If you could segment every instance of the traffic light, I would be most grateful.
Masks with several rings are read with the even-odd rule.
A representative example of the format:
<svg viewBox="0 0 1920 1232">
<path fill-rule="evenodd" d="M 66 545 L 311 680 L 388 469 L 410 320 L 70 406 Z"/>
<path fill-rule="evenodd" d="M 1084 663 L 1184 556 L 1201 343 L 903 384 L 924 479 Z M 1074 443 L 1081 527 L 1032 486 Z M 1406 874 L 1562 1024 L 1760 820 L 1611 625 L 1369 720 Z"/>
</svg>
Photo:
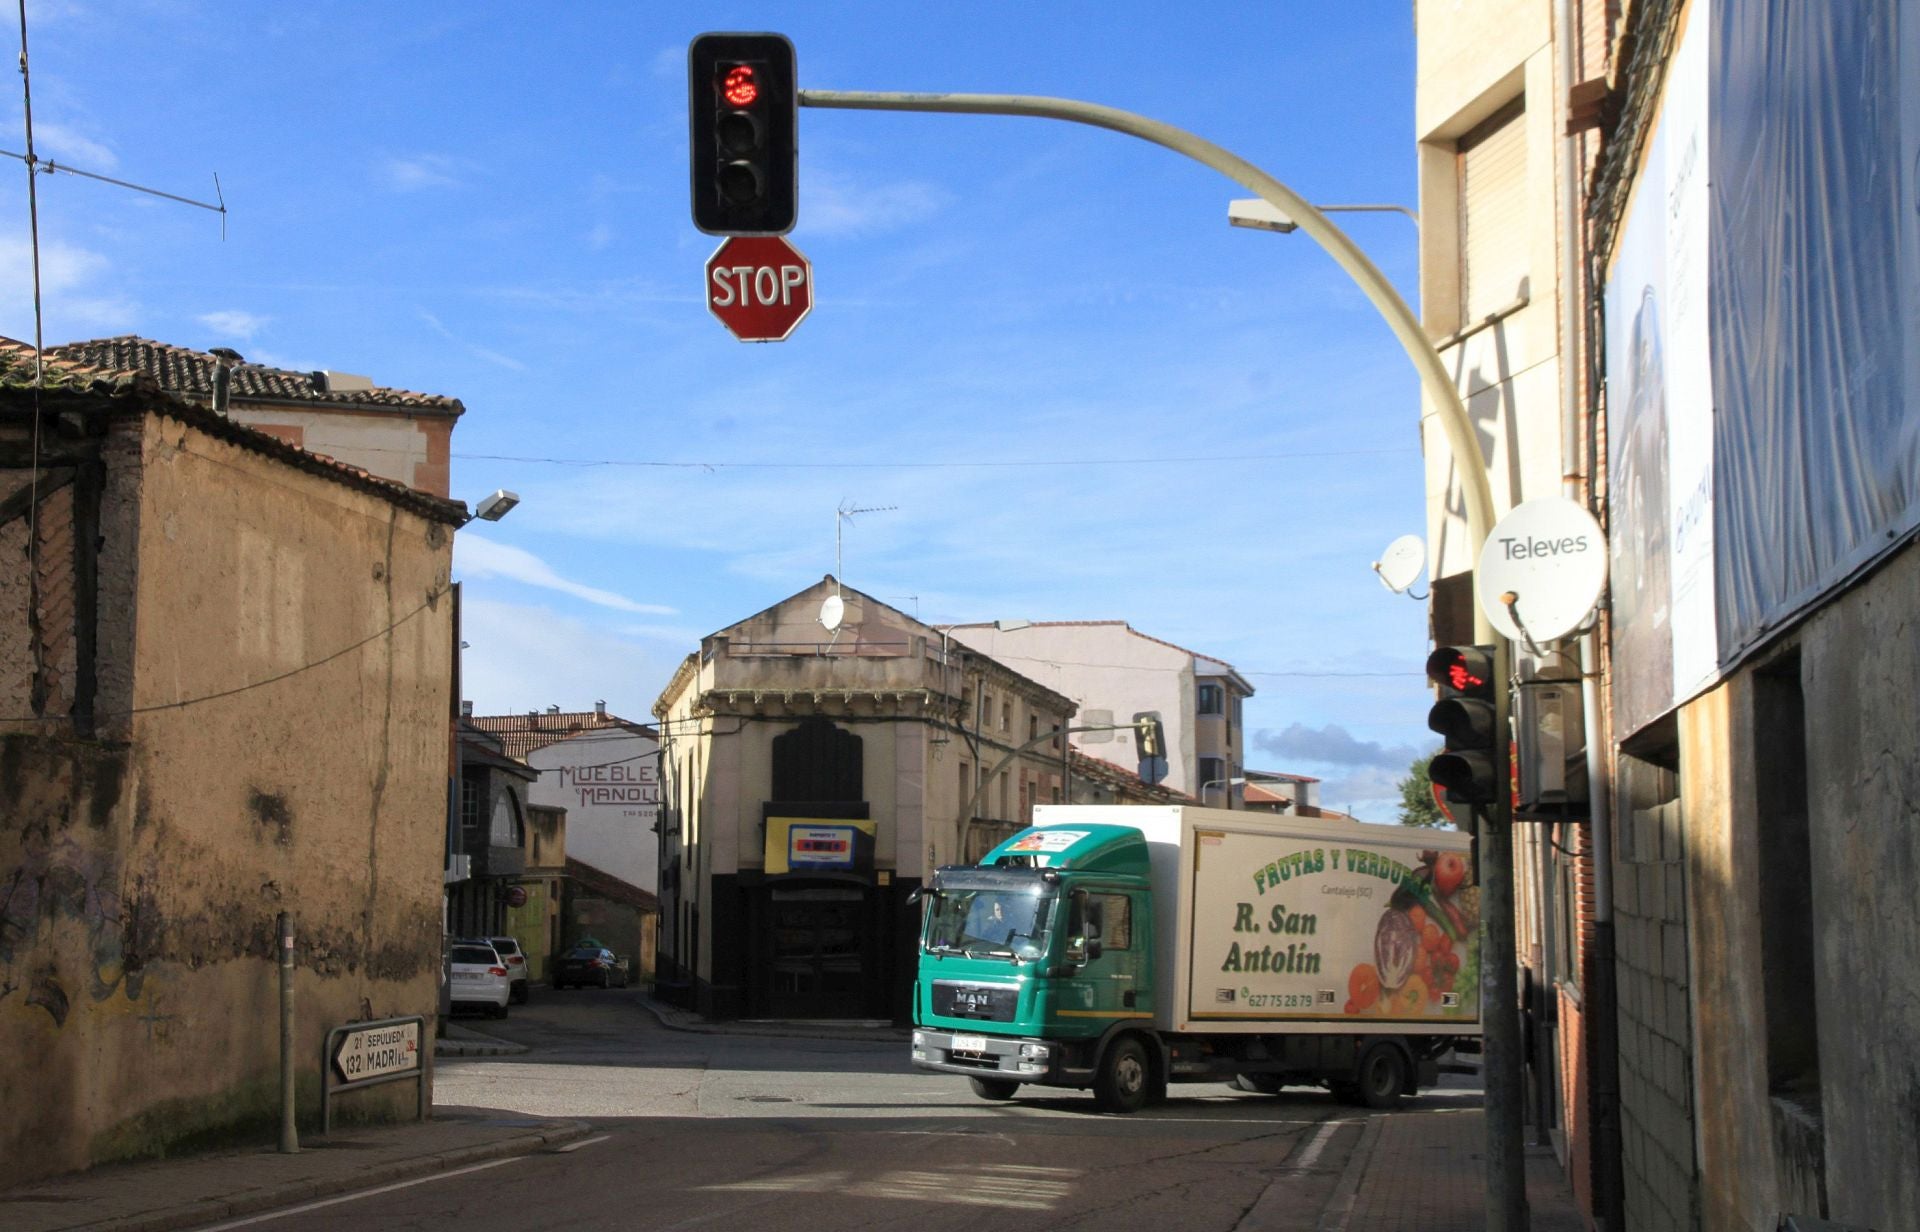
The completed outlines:
<svg viewBox="0 0 1920 1232">
<path fill-rule="evenodd" d="M 1428 658 L 1427 678 L 1438 687 L 1439 697 L 1428 713 L 1428 727 L 1444 738 L 1444 750 L 1429 762 L 1429 776 L 1433 784 L 1446 789 L 1449 802 L 1486 805 L 1497 802 L 1495 740 L 1507 738 L 1496 734 L 1493 653 L 1490 646 L 1454 646 L 1437 648 Z"/>
<path fill-rule="evenodd" d="M 714 235 L 783 235 L 793 230 L 797 217 L 797 71 L 794 45 L 784 35 L 765 33 L 708 33 L 695 38 L 689 47 L 689 97 L 692 218 L 698 230 Z"/>
<path fill-rule="evenodd" d="M 1167 747 L 1163 721 L 1157 712 L 1135 712 L 1132 723 L 1136 733 L 1139 777 L 1148 784 L 1159 784 L 1168 774 Z"/>
</svg>

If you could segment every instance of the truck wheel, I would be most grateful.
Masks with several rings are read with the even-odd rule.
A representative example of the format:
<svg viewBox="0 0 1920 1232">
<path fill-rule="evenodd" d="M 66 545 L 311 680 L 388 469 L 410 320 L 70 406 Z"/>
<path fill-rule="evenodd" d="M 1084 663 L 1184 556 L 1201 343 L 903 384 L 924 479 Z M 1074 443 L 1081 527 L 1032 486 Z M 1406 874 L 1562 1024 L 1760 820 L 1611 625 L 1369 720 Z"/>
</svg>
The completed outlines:
<svg viewBox="0 0 1920 1232">
<path fill-rule="evenodd" d="M 992 1078 L 972 1077 L 968 1080 L 974 1092 L 979 1098 L 995 1101 L 1004 1101 L 1013 1099 L 1019 1084 L 1011 1080 Z"/>
<path fill-rule="evenodd" d="M 1409 1089 L 1408 1068 L 1405 1056 L 1398 1048 L 1390 1044 L 1375 1044 L 1363 1057 L 1358 1070 L 1360 1097 L 1367 1107 L 1378 1110 L 1394 1108 Z"/>
<path fill-rule="evenodd" d="M 1094 1087 L 1097 1104 L 1104 1111 L 1123 1114 L 1137 1111 L 1146 1103 L 1151 1080 L 1150 1067 L 1146 1052 L 1138 1039 L 1128 1036 L 1114 1042 L 1103 1057 Z"/>
</svg>

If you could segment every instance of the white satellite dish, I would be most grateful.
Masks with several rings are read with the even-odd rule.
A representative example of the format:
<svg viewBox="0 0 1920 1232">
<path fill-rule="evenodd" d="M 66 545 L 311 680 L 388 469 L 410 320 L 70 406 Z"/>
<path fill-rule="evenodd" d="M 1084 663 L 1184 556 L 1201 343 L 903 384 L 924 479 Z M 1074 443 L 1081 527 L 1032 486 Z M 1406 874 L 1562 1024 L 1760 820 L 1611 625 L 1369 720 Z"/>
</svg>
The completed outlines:
<svg viewBox="0 0 1920 1232">
<path fill-rule="evenodd" d="M 1510 639 L 1542 643 L 1562 637 L 1581 625 L 1593 608 L 1604 586 L 1607 568 L 1607 544 L 1596 521 L 1580 504 L 1564 497 L 1550 496 L 1525 502 L 1502 516 L 1485 541 L 1473 579 L 1478 601 L 1494 628 Z"/>
<path fill-rule="evenodd" d="M 1374 562 L 1372 567 L 1386 587 L 1395 593 L 1404 593 L 1411 587 L 1425 565 L 1426 551 L 1423 540 L 1418 535 L 1408 534 L 1397 538 L 1389 544 L 1378 561 Z"/>
<path fill-rule="evenodd" d="M 837 631 L 843 621 L 845 612 L 843 599 L 839 594 L 827 596 L 823 603 L 818 618 L 820 624 L 829 632 Z"/>
</svg>

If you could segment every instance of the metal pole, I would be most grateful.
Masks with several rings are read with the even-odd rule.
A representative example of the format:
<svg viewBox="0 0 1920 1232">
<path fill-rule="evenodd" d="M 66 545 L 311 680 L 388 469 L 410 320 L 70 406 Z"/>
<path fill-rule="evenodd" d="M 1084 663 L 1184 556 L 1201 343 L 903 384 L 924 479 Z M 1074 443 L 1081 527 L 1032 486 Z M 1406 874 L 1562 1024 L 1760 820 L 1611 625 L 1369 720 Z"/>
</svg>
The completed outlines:
<svg viewBox="0 0 1920 1232">
<path fill-rule="evenodd" d="M 1372 302 L 1414 364 L 1429 399 L 1436 404 L 1463 491 L 1470 547 L 1476 556 L 1494 521 L 1490 485 L 1468 412 L 1451 377 L 1413 312 L 1377 267 L 1323 212 L 1266 172 L 1242 158 L 1185 130 L 1127 111 L 1076 100 L 1023 95 L 865 92 L 800 90 L 801 106 L 839 109 L 1026 116 L 1065 120 L 1131 135 L 1192 158 L 1248 188 L 1298 222 L 1298 226 L 1326 250 Z M 1493 640 L 1491 621 L 1475 605 L 1475 641 L 1483 644 Z"/>
<path fill-rule="evenodd" d="M 1490 809 L 1476 811 L 1483 820 L 1480 847 L 1482 881 L 1480 994 L 1483 1038 L 1483 1098 L 1486 1132 L 1487 1226 L 1490 1232 L 1522 1232 L 1529 1227 L 1523 1148 L 1523 1043 L 1517 998 L 1509 741 L 1512 644 L 1504 637 L 1494 639 L 1495 801 Z"/>
<path fill-rule="evenodd" d="M 281 912 L 277 916 L 276 936 L 279 959 L 280 1067 L 281 1111 L 278 1148 L 280 1153 L 299 1153 L 296 1119 L 296 1094 L 294 1044 L 294 979 L 293 938 L 289 913 Z"/>
</svg>

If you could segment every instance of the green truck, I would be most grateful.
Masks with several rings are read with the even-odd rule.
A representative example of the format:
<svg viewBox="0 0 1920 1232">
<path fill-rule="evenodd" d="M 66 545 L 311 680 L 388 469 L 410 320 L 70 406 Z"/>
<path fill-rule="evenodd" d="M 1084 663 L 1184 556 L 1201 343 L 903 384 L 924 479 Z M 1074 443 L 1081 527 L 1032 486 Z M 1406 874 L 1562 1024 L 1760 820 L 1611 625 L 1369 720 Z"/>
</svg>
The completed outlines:
<svg viewBox="0 0 1920 1232">
<path fill-rule="evenodd" d="M 982 1099 L 1010 1100 L 1022 1083 L 1093 1090 L 1102 1110 L 1128 1113 L 1164 1097 L 1170 1082 L 1223 1082 L 1270 1095 L 1286 1085 L 1323 1085 L 1340 1095 L 1381 1109 L 1435 1081 L 1443 1054 L 1478 1051 L 1478 890 L 1472 877 L 1469 838 L 1462 833 L 1184 806 L 1064 806 L 1036 807 L 1034 825 L 999 844 L 977 866 L 942 866 L 924 891 L 911 1056 L 917 1068 L 967 1076 Z"/>
</svg>

